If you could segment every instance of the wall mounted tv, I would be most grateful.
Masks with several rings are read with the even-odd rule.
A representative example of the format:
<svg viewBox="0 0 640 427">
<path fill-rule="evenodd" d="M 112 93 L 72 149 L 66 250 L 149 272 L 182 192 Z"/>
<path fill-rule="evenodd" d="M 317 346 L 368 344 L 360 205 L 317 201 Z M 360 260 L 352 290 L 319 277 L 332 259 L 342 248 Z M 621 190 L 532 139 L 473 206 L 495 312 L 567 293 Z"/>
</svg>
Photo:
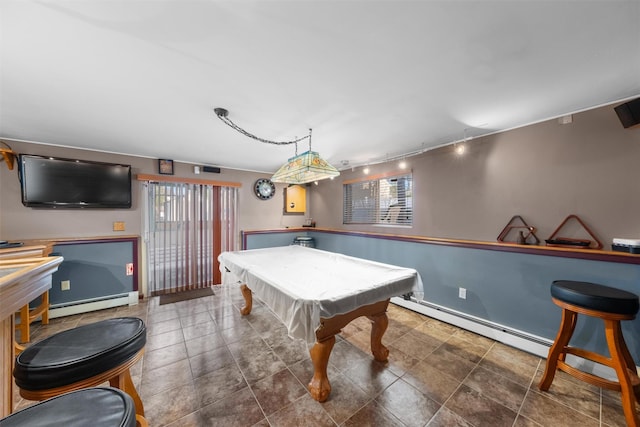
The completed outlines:
<svg viewBox="0 0 640 427">
<path fill-rule="evenodd" d="M 126 165 L 21 154 L 19 158 L 19 170 L 21 185 L 22 204 L 29 207 L 56 208 L 131 208 L 132 201 L 131 180 L 131 165 Z"/>
</svg>

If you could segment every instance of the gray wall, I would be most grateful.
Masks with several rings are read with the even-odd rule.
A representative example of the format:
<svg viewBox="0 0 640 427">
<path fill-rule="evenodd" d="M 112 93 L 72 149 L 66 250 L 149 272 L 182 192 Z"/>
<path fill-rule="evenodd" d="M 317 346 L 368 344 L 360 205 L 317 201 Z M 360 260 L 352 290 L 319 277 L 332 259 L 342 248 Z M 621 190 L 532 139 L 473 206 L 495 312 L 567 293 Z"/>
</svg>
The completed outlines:
<svg viewBox="0 0 640 427">
<path fill-rule="evenodd" d="M 342 203 L 335 203 L 342 194 L 342 181 L 363 176 L 362 168 L 346 171 L 335 181 L 324 181 L 314 189 L 311 196 L 312 216 L 320 227 L 435 237 L 488 241 L 494 241 L 513 215 L 521 215 L 528 224 L 537 227 L 536 235 L 544 242 L 569 214 L 577 214 L 608 250 L 613 237 L 640 238 L 640 179 L 637 172 L 640 159 L 640 129 L 623 129 L 611 105 L 573 115 L 573 124 L 562 125 L 553 120 L 470 141 L 465 156 L 456 156 L 451 145 L 406 159 L 413 172 L 415 197 L 414 225 L 409 228 L 396 228 L 342 224 Z M 371 175 L 398 169 L 396 161 L 369 167 Z M 578 228 L 570 227 L 561 234 L 565 237 L 583 237 Z"/>
<path fill-rule="evenodd" d="M 17 169 L 11 171 L 3 164 L 0 169 L 0 240 L 15 240 L 106 236 L 131 235 L 142 235 L 142 182 L 133 180 L 133 205 L 131 209 L 102 210 L 86 209 L 82 210 L 44 209 L 27 208 L 22 205 Z M 283 197 L 284 185 L 278 183 L 276 195 L 270 200 L 263 201 L 254 196 L 252 188 L 255 181 L 259 178 L 271 176 L 267 173 L 259 173 L 222 169 L 220 174 L 202 173 L 196 176 L 193 172 L 193 165 L 175 163 L 175 176 L 241 183 L 240 194 L 240 219 L 240 229 L 278 228 L 302 225 L 304 218 L 298 215 L 283 215 Z M 133 174 L 158 174 L 157 159 L 152 159 L 65 148 L 46 145 L 8 141 L 15 152 L 26 154 L 35 154 L 87 160 L 132 164 Z M 113 221 L 124 221 L 127 229 L 123 232 L 112 232 Z"/>
<path fill-rule="evenodd" d="M 407 228 L 368 226 L 343 226 L 342 221 L 342 181 L 363 175 L 361 169 L 343 171 L 338 179 L 321 181 L 320 185 L 308 187 L 310 215 L 319 227 L 486 241 L 494 241 L 512 216 L 519 215 L 538 229 L 537 234 L 541 240 L 548 238 L 568 214 L 578 214 L 608 249 L 612 237 L 640 238 L 640 181 L 636 172 L 640 158 L 640 129 L 623 129 L 611 105 L 573 115 L 573 123 L 564 126 L 553 120 L 471 141 L 464 157 L 456 157 L 452 147 L 444 147 L 407 159 L 414 176 L 415 198 L 414 226 Z M 126 221 L 126 234 L 141 234 L 142 219 L 139 182 L 134 182 L 134 204 L 131 210 L 81 211 L 30 209 L 21 204 L 17 172 L 2 166 L 0 170 L 0 239 L 8 240 L 119 235 L 111 230 L 113 221 Z M 176 164 L 176 176 L 206 178 L 216 180 L 241 182 L 240 203 L 240 229 L 268 229 L 302 225 L 303 216 L 282 216 L 284 185 L 278 185 L 276 197 L 268 201 L 260 201 L 253 195 L 252 186 L 256 179 L 270 174 L 225 170 L 218 174 L 193 175 L 192 164 Z M 157 160 L 9 141 L 16 152 L 133 164 L 134 173 L 157 173 Z M 397 169 L 396 162 L 371 166 L 371 174 Z"/>
</svg>

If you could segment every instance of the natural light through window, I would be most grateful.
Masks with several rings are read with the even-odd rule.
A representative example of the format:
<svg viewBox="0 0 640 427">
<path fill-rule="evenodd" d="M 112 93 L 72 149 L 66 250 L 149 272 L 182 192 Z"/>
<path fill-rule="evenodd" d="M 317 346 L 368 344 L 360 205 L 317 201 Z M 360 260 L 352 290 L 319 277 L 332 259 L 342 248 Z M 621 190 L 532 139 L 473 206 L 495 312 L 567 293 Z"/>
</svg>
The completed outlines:
<svg viewBox="0 0 640 427">
<path fill-rule="evenodd" d="M 401 225 L 407 226 L 412 224 L 413 204 L 412 174 L 402 174 L 354 182 L 345 183 L 343 187 L 343 224 L 378 224 Z"/>
</svg>

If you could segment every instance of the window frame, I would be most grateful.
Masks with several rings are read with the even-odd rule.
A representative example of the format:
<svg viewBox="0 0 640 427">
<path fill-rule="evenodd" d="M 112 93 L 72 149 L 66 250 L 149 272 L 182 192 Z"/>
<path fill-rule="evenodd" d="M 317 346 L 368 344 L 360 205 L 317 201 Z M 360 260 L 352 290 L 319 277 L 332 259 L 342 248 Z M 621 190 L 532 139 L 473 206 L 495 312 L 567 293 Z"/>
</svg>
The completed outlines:
<svg viewBox="0 0 640 427">
<path fill-rule="evenodd" d="M 407 227 L 413 226 L 413 176 L 412 171 L 396 171 L 349 180 L 343 181 L 343 225 L 361 225 Z M 361 205 L 359 212 L 354 212 L 354 207 L 357 203 Z M 390 188 L 389 181 L 395 181 L 397 186 Z M 401 189 L 397 183 L 404 180 L 404 184 Z M 398 193 L 400 189 L 404 195 L 401 199 Z M 389 209 L 399 205 L 399 209 L 391 210 Z M 354 192 L 361 194 L 354 196 Z M 384 191 L 388 194 L 383 196 Z M 392 195 L 388 193 L 396 193 Z"/>
</svg>

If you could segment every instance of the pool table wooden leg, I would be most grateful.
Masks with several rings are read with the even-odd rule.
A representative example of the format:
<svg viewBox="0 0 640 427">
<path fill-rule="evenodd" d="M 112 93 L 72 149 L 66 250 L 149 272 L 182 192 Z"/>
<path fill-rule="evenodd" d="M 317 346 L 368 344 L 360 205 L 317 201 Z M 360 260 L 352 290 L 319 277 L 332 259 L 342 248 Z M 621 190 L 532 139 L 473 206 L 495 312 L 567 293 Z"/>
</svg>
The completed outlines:
<svg viewBox="0 0 640 427">
<path fill-rule="evenodd" d="M 389 303 L 389 299 L 360 307 L 350 312 L 329 318 L 320 318 L 320 325 L 316 330 L 316 342 L 309 352 L 314 366 L 314 375 L 308 387 L 313 398 L 320 402 L 326 401 L 329 396 L 331 388 L 327 375 L 327 368 L 330 354 L 335 343 L 335 335 L 340 333 L 341 329 L 357 317 L 365 316 L 372 321 L 371 342 L 371 348 L 375 359 L 382 362 L 387 362 L 389 351 L 380 341 L 388 326 L 388 319 L 386 312 Z"/>
<path fill-rule="evenodd" d="M 384 312 L 366 317 L 372 321 L 371 338 L 371 351 L 376 361 L 385 362 L 388 360 L 389 351 L 382 343 L 382 337 L 387 329 L 388 325 L 388 318 L 385 311 Z"/>
<path fill-rule="evenodd" d="M 316 342 L 309 352 L 314 366 L 314 374 L 308 386 L 311 396 L 316 400 L 320 402 L 326 401 L 331 391 L 331 386 L 328 379 L 327 372 L 327 368 L 330 354 L 335 343 L 335 335 L 331 335 L 328 339 L 320 342 Z"/>
<path fill-rule="evenodd" d="M 248 288 L 246 284 L 242 284 L 240 288 L 245 301 L 245 306 L 240 309 L 240 313 L 243 315 L 247 315 L 251 313 L 252 307 L 252 291 Z"/>
</svg>

